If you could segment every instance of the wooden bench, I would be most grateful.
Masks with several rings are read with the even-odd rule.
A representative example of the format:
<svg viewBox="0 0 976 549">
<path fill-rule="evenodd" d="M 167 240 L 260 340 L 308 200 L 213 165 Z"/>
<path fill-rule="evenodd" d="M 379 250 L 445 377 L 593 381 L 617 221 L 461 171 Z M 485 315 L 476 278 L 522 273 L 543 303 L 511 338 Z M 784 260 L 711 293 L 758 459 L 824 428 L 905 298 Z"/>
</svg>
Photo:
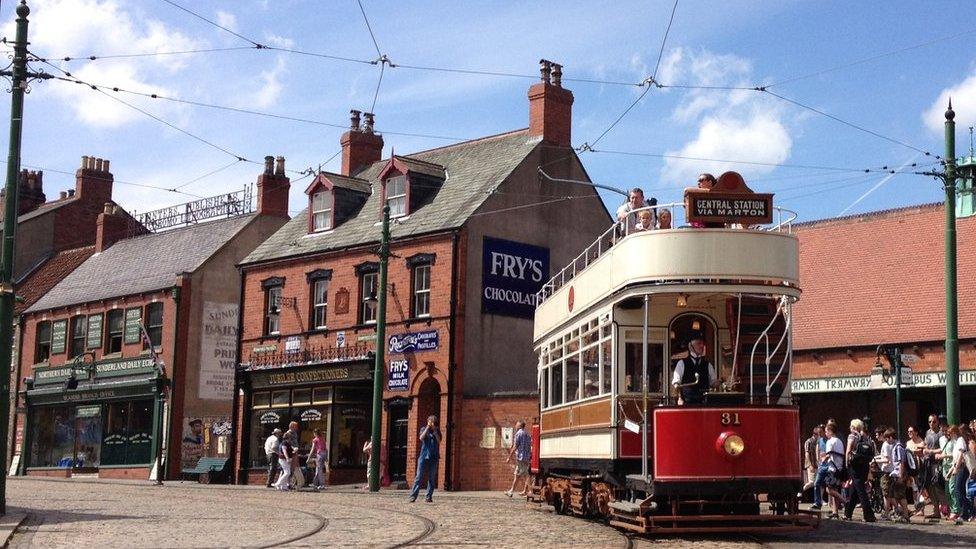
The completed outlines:
<svg viewBox="0 0 976 549">
<path fill-rule="evenodd" d="M 220 483 L 226 483 L 229 478 L 229 471 L 225 471 L 230 458 L 210 457 L 201 457 L 194 468 L 184 469 L 180 472 L 184 475 L 197 475 L 198 482 L 203 484 Z"/>
</svg>

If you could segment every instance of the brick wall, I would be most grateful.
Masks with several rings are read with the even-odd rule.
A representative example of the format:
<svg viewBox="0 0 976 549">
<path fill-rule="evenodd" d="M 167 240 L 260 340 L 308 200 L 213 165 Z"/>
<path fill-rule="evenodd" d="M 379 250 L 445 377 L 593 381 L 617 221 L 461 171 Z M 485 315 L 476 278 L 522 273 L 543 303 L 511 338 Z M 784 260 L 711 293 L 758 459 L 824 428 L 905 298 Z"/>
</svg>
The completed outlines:
<svg viewBox="0 0 976 549">
<path fill-rule="evenodd" d="M 867 376 L 876 362 L 876 347 L 869 348 L 852 348 L 850 356 L 847 349 L 826 349 L 814 351 L 806 350 L 794 353 L 794 379 L 852 376 Z M 942 343 L 920 342 L 916 344 L 902 344 L 902 352 L 918 355 L 921 360 L 912 366 L 914 373 L 931 372 L 945 372 L 945 355 Z M 960 370 L 976 370 L 976 341 L 960 341 Z M 887 361 L 882 358 L 882 363 L 885 367 L 889 366 Z"/>
<path fill-rule="evenodd" d="M 462 410 L 460 427 L 459 472 L 459 490 L 506 490 L 510 487 L 513 476 L 514 464 L 505 462 L 509 449 L 502 446 L 501 429 L 505 427 L 514 427 L 515 421 L 524 420 L 530 425 L 538 415 L 538 400 L 533 397 L 466 397 L 461 405 Z M 481 448 L 480 443 L 485 428 L 495 428 L 494 448 Z"/>
</svg>

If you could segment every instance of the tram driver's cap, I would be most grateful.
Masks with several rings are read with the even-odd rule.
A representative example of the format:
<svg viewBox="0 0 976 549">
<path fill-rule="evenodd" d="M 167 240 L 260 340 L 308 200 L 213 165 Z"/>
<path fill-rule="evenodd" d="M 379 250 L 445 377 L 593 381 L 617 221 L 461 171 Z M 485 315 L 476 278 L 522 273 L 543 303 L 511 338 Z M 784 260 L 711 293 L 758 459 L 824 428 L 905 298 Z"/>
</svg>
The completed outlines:
<svg viewBox="0 0 976 549">
<path fill-rule="evenodd" d="M 689 344 L 695 341 L 700 341 L 704 342 L 704 337 L 702 332 L 698 331 L 694 331 L 689 335 L 688 342 Z"/>
</svg>

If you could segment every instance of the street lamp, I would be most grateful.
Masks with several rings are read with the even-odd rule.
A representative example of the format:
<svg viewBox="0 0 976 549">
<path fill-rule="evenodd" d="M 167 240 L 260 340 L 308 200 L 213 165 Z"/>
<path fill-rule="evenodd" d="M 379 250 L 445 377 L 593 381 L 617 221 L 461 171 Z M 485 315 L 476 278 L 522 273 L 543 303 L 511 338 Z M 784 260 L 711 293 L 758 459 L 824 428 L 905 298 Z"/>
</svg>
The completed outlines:
<svg viewBox="0 0 976 549">
<path fill-rule="evenodd" d="M 69 377 L 65 380 L 64 391 L 73 390 L 78 388 L 77 370 L 80 369 L 88 375 L 90 379 L 93 370 L 96 357 L 94 352 L 90 351 L 86 351 L 76 357 L 69 366 L 70 370 Z"/>
</svg>

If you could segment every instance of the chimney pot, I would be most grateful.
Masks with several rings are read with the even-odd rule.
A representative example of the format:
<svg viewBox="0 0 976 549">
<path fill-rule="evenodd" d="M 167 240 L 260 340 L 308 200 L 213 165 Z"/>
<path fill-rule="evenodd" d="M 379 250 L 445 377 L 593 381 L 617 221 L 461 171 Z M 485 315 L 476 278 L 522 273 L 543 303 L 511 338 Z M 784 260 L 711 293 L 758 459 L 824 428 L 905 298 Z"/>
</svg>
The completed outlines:
<svg viewBox="0 0 976 549">
<path fill-rule="evenodd" d="M 276 159 L 275 172 L 273 173 L 277 176 L 285 176 L 285 158 L 282 156 L 278 156 Z"/>
<path fill-rule="evenodd" d="M 550 83 L 550 77 L 552 69 L 551 66 L 551 62 L 545 59 L 539 59 L 540 66 L 541 80 L 545 83 Z"/>
<path fill-rule="evenodd" d="M 374 123 L 374 113 L 367 112 L 363 114 L 365 121 L 363 125 L 362 130 L 367 133 L 373 133 Z"/>
<path fill-rule="evenodd" d="M 75 189 L 68 189 L 67 193 L 68 195 L 68 197 L 73 197 L 75 193 Z"/>
<path fill-rule="evenodd" d="M 89 157 L 87 156 L 82 156 L 81 159 L 81 164 L 80 168 L 83 169 L 87 169 L 89 164 Z"/>
<path fill-rule="evenodd" d="M 60 191 L 59 195 L 60 199 L 64 199 L 67 198 L 67 192 L 65 191 Z"/>
<path fill-rule="evenodd" d="M 274 157 L 269 155 L 270 156 L 265 156 L 264 173 L 266 175 L 273 175 L 273 169 Z"/>
<path fill-rule="evenodd" d="M 350 129 L 355 130 L 360 130 L 360 124 L 361 118 L 360 120 L 361 111 L 355 110 L 350 110 Z"/>
<path fill-rule="evenodd" d="M 552 83 L 557 87 L 561 87 L 562 65 L 554 63 L 552 65 L 553 69 L 552 74 Z"/>
<path fill-rule="evenodd" d="M 114 213 L 114 207 L 112 203 L 106 202 L 104 205 L 103 209 L 103 213 L 106 215 L 113 215 Z"/>
<path fill-rule="evenodd" d="M 104 159 L 103 162 L 103 169 L 106 173 L 110 171 L 110 162 L 108 159 Z"/>
</svg>

